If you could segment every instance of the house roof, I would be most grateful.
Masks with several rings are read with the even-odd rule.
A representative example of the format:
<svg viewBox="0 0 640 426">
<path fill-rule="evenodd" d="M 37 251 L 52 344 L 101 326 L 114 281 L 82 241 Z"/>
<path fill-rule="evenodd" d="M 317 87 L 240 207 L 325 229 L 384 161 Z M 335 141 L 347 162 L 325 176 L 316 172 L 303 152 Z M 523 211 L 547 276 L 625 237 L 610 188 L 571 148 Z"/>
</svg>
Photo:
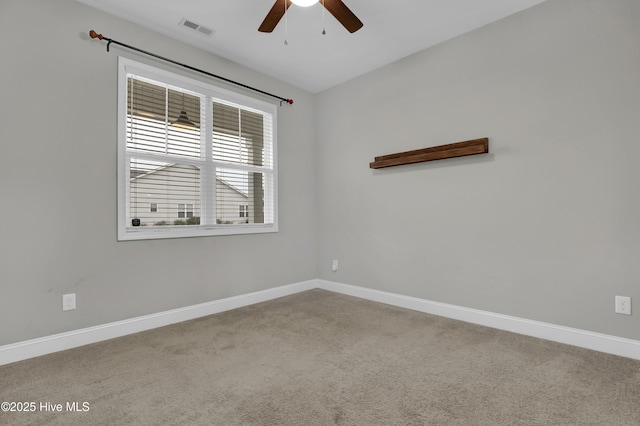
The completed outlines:
<svg viewBox="0 0 640 426">
<path fill-rule="evenodd" d="M 160 166 L 154 169 L 142 171 L 142 169 L 131 169 L 131 175 L 130 182 L 136 181 L 155 174 L 161 171 L 167 170 L 176 167 L 177 163 L 168 163 L 168 164 Z M 248 192 L 248 188 L 245 189 L 241 187 L 241 184 L 235 184 L 231 182 L 231 179 L 224 179 L 217 177 L 216 180 L 227 187 L 245 197 L 249 196 Z M 195 166 L 189 165 L 180 165 L 183 167 L 193 168 L 195 170 L 199 169 Z"/>
</svg>

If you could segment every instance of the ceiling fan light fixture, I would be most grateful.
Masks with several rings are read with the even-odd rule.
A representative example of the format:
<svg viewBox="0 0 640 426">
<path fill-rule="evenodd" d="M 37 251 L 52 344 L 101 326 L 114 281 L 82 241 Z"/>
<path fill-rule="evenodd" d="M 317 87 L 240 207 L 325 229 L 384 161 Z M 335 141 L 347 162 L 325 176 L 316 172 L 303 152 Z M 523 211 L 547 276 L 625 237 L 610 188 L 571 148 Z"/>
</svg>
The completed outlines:
<svg viewBox="0 0 640 426">
<path fill-rule="evenodd" d="M 298 6 L 304 7 L 308 7 L 313 5 L 319 2 L 319 0 L 291 0 L 292 3 Z"/>
<path fill-rule="evenodd" d="M 320 1 L 318 0 L 275 0 L 274 4 L 267 14 L 262 23 L 259 27 L 257 31 L 271 33 L 286 14 L 289 7 L 294 4 L 304 7 L 312 6 Z M 363 24 L 351 10 L 346 6 L 342 0 L 322 0 L 323 14 L 325 9 L 335 17 L 346 30 L 352 33 L 362 28 Z"/>
</svg>

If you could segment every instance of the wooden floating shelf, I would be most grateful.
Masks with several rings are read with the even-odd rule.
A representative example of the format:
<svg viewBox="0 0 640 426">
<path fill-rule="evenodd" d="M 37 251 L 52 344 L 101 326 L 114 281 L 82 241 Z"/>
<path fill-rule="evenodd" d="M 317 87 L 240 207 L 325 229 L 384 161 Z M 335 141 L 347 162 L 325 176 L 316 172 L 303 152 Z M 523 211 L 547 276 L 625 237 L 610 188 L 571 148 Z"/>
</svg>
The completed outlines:
<svg viewBox="0 0 640 426">
<path fill-rule="evenodd" d="M 430 161 L 488 153 L 488 138 L 481 138 L 467 141 L 427 148 L 375 157 L 375 161 L 370 163 L 370 168 L 375 169 L 403 165 Z"/>
</svg>

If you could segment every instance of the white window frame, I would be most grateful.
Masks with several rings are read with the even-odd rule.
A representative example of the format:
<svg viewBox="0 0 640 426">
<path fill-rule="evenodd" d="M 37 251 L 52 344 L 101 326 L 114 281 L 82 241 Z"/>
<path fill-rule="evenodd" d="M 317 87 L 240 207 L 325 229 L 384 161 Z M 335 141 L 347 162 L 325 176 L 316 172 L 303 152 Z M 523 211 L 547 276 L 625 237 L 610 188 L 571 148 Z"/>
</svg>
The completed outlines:
<svg viewBox="0 0 640 426">
<path fill-rule="evenodd" d="M 185 203 L 178 203 L 177 212 L 177 218 L 181 219 L 185 219 L 192 218 L 193 216 L 194 210 L 194 206 L 193 204 Z"/>
<path fill-rule="evenodd" d="M 117 185 L 118 241 L 153 239 L 264 233 L 278 232 L 277 149 L 277 109 L 276 105 L 240 94 L 194 79 L 122 57 L 118 57 L 118 166 Z M 270 128 L 272 153 L 271 168 L 264 167 L 263 174 L 265 181 L 265 205 L 270 201 L 268 223 L 252 224 L 218 224 L 214 223 L 185 226 L 132 226 L 129 214 L 129 186 L 128 171 L 130 155 L 127 150 L 127 77 L 132 75 L 160 82 L 164 84 L 203 95 L 209 99 L 241 105 L 245 109 L 265 113 L 271 116 Z M 215 195 L 210 199 L 201 198 L 201 206 L 209 209 L 208 216 L 215 218 Z M 211 132 L 203 127 L 202 136 L 205 145 L 211 142 Z M 246 169 L 256 169 L 247 165 Z M 217 167 L 224 168 L 220 163 Z M 211 110 L 205 110 L 206 115 Z"/>
</svg>

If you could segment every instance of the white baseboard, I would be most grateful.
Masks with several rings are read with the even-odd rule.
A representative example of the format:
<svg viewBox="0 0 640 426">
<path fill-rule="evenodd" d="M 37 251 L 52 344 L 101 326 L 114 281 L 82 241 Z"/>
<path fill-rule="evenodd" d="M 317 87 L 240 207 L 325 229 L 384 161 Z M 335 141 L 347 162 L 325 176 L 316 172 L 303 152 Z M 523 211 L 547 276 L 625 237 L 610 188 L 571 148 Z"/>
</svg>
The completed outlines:
<svg viewBox="0 0 640 426">
<path fill-rule="evenodd" d="M 317 288 L 418 311 L 562 343 L 621 356 L 640 360 L 640 341 L 623 338 L 483 311 L 387 292 L 317 279 L 302 282 L 162 312 L 30 340 L 7 345 L 0 346 L 0 365 L 11 363 L 76 347 L 210 315 L 258 303 Z"/>
<path fill-rule="evenodd" d="M 266 301 L 304 291 L 317 287 L 315 279 L 256 292 L 166 311 L 134 318 L 81 329 L 16 343 L 0 346 L 0 365 L 7 364 L 76 347 L 127 335 L 189 320 L 230 310 Z"/>
<path fill-rule="evenodd" d="M 339 283 L 323 280 L 316 280 L 319 288 L 360 298 L 418 311 L 512 332 L 616 355 L 640 360 L 640 341 L 629 339 L 578 329 L 473 309 L 397 294 Z"/>
</svg>

